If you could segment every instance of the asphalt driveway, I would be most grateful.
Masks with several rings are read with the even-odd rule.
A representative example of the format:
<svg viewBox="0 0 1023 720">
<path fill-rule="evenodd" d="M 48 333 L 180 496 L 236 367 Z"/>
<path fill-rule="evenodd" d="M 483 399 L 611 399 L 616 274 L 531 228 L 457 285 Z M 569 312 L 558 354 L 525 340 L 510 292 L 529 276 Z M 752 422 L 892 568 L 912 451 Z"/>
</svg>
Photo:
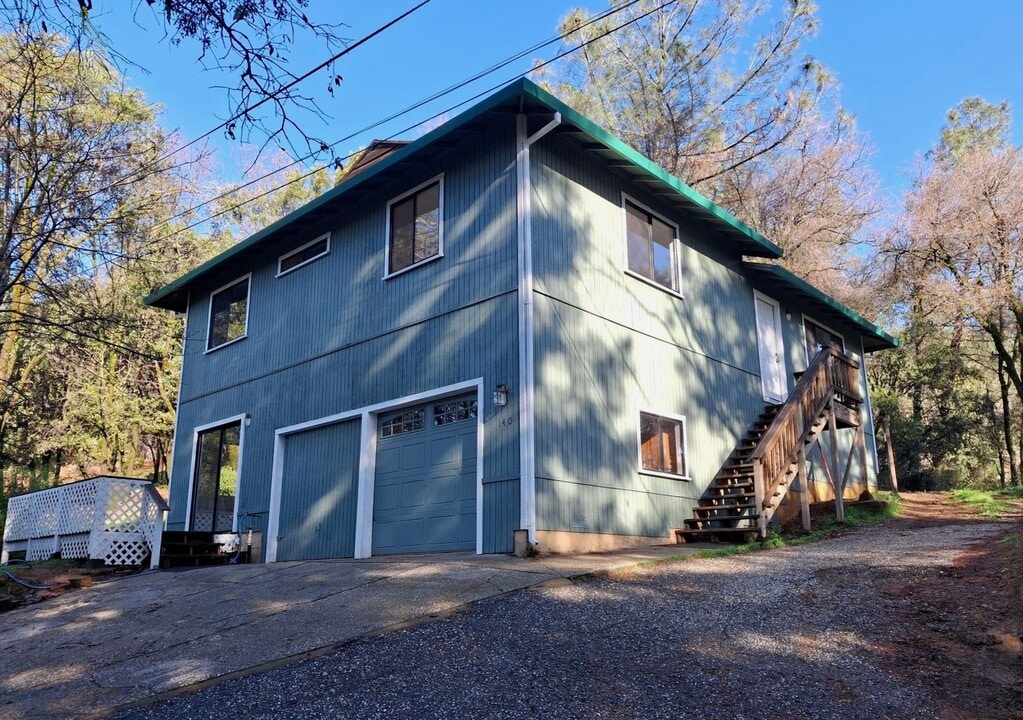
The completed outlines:
<svg viewBox="0 0 1023 720">
<path fill-rule="evenodd" d="M 49 602 L 0 614 L 0 719 L 106 717 L 116 708 L 219 677 L 329 651 L 356 639 L 414 623 L 429 621 L 475 601 L 558 580 L 630 565 L 679 552 L 679 546 L 664 546 L 618 553 L 526 559 L 505 556 L 461 554 L 419 555 L 364 561 L 334 560 L 245 565 L 137 575 L 69 594 Z"/>
<path fill-rule="evenodd" d="M 222 683 L 199 692 L 122 713 L 118 720 L 181 720 L 232 716 L 266 720 L 284 718 L 497 718 L 731 719 L 840 720 L 927 720 L 936 718 L 993 717 L 989 714 L 963 715 L 945 705 L 903 668 L 896 677 L 884 660 L 900 635 L 877 591 L 880 585 L 949 567 L 973 543 L 1006 532 L 998 523 L 980 523 L 900 530 L 896 525 L 867 528 L 825 542 L 771 552 L 666 565 L 628 573 L 545 585 L 474 604 L 464 612 L 430 623 L 358 641 L 335 653 Z M 1002 708 L 997 717 L 1014 718 L 1019 708 Z"/>
</svg>

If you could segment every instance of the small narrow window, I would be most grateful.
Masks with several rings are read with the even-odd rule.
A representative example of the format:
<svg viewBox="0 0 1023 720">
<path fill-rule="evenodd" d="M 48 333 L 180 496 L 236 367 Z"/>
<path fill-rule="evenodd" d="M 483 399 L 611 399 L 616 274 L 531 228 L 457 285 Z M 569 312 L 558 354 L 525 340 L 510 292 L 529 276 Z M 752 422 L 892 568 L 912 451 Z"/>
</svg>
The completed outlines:
<svg viewBox="0 0 1023 720">
<path fill-rule="evenodd" d="M 329 253 L 330 249 L 330 237 L 329 233 L 310 242 L 287 254 L 280 257 L 278 275 L 282 275 L 288 272 L 313 261 Z"/>
<path fill-rule="evenodd" d="M 442 251 L 441 212 L 441 181 L 437 180 L 389 204 L 388 274 L 393 274 L 440 255 Z"/>
<path fill-rule="evenodd" d="M 640 414 L 640 462 L 643 470 L 683 477 L 687 477 L 684 436 L 684 420 L 680 418 L 666 417 L 644 412 Z"/>
<path fill-rule="evenodd" d="M 676 233 L 675 228 L 652 214 L 630 202 L 625 201 L 628 267 L 630 271 L 652 282 L 660 285 L 674 292 L 679 292 L 679 286 Z"/>
<path fill-rule="evenodd" d="M 249 290 L 249 278 L 247 277 L 211 294 L 210 317 L 207 350 L 211 350 L 241 338 L 245 336 L 247 328 L 247 310 Z"/>
<path fill-rule="evenodd" d="M 425 426 L 425 408 L 416 408 L 402 413 L 389 419 L 382 423 L 381 430 L 381 436 L 386 438 L 401 434 L 423 430 Z"/>
<path fill-rule="evenodd" d="M 474 400 L 464 400 L 441 403 L 434 405 L 433 409 L 435 426 L 445 425 L 477 418 L 477 402 Z"/>
</svg>

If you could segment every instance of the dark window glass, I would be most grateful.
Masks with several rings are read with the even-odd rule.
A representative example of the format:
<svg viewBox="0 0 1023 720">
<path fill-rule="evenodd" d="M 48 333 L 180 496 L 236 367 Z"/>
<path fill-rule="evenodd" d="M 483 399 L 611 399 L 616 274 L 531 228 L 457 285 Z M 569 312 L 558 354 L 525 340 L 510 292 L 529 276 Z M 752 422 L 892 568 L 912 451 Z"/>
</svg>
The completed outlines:
<svg viewBox="0 0 1023 720">
<path fill-rule="evenodd" d="M 456 401 L 437 404 L 433 407 L 434 417 L 434 425 L 439 426 L 477 418 L 477 403 L 474 399 L 470 401 Z"/>
<path fill-rule="evenodd" d="M 679 288 L 676 254 L 676 241 L 674 228 L 638 207 L 626 202 L 627 228 L 628 265 L 630 270 L 650 280 L 677 292 Z"/>
<path fill-rule="evenodd" d="M 388 272 L 393 273 L 440 254 L 440 224 L 441 220 L 440 197 L 440 185 L 438 181 L 406 198 L 391 205 L 390 214 L 389 265 Z"/>
<path fill-rule="evenodd" d="M 191 523 L 191 530 L 209 532 L 228 532 L 232 531 L 240 448 L 240 422 L 199 433 L 196 466 L 194 476 L 193 503 Z"/>
<path fill-rule="evenodd" d="M 326 236 L 310 245 L 298 251 L 292 253 L 281 258 L 279 264 L 279 274 L 284 273 L 296 267 L 326 254 L 329 248 L 329 240 Z"/>
<path fill-rule="evenodd" d="M 247 310 L 249 279 L 247 278 L 212 295 L 211 300 L 211 315 L 207 349 L 212 349 L 245 335 L 246 331 Z"/>
<path fill-rule="evenodd" d="M 662 417 L 646 413 L 640 413 L 640 446 L 643 469 L 681 476 L 686 476 L 685 459 L 683 449 L 683 429 L 681 420 Z"/>
<path fill-rule="evenodd" d="M 808 362 L 811 362 L 820 350 L 829 347 L 834 349 L 838 352 L 844 354 L 844 342 L 841 337 L 831 332 L 808 320 L 804 320 L 804 329 L 806 341 Z"/>
<path fill-rule="evenodd" d="M 403 413 L 397 416 L 390 418 L 381 425 L 381 437 L 389 437 L 400 434 L 423 430 L 425 426 L 425 408 L 418 408 Z"/>
</svg>

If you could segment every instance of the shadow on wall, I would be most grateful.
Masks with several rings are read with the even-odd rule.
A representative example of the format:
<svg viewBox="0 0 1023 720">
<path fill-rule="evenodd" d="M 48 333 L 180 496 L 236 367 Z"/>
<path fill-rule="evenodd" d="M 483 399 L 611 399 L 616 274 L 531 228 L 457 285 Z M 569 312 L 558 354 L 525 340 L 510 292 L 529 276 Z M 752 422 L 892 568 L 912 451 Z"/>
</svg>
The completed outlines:
<svg viewBox="0 0 1023 720">
<path fill-rule="evenodd" d="M 626 273 L 622 205 L 623 190 L 666 218 L 682 218 L 618 179 L 597 163 L 554 142 L 538 149 L 533 209 L 537 283 L 537 354 L 538 506 L 546 511 L 538 516 L 538 528 L 665 537 L 671 527 L 680 527 L 729 452 L 764 407 L 761 396 L 752 293 L 737 270 L 738 262 L 713 242 L 714 231 L 694 221 L 681 224 L 681 285 L 684 299 Z M 639 410 L 686 417 L 688 480 L 639 473 Z"/>
</svg>

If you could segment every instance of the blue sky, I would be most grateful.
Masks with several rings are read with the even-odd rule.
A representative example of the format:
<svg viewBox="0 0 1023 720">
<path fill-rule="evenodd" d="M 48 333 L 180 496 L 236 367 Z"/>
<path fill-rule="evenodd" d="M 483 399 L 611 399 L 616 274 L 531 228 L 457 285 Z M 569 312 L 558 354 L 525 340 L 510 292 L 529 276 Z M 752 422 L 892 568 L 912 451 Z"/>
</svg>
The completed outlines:
<svg viewBox="0 0 1023 720">
<path fill-rule="evenodd" d="M 1023 25 L 1023 4 L 1014 0 L 979 0 L 967 9 L 960 0 L 819 0 L 820 34 L 805 49 L 835 73 L 841 86 L 841 100 L 870 139 L 876 152 L 873 163 L 890 193 L 904 189 L 915 158 L 935 143 L 946 112 L 963 98 L 978 94 L 992 102 L 1008 100 L 1017 113 L 1023 113 L 1023 45 L 1016 36 Z M 331 142 L 537 43 L 553 37 L 558 19 L 576 4 L 595 12 L 606 8 L 605 2 L 574 3 L 561 0 L 436 0 L 340 61 L 337 70 L 345 80 L 333 99 L 326 94 L 326 72 L 306 82 L 333 120 L 315 130 Z M 223 80 L 199 71 L 193 47 L 157 44 L 156 20 L 141 18 L 149 32 L 141 33 L 120 9 L 122 0 L 95 3 L 94 23 L 112 39 L 110 43 L 150 71 L 129 70 L 132 82 L 165 107 L 163 122 L 191 139 L 214 126 L 228 113 L 223 91 L 207 87 Z M 357 39 L 415 4 L 415 0 L 382 0 L 373 3 L 311 0 L 309 17 L 345 22 L 344 36 Z M 526 59 L 401 120 L 341 144 L 348 152 L 376 137 L 384 137 L 529 68 Z M 291 60 L 296 73 L 312 67 L 328 55 L 322 46 L 295 48 Z M 226 176 L 233 166 L 231 144 L 218 138 L 217 147 Z M 555 44 L 531 56 L 547 58 L 557 51 Z M 1013 127 L 1015 143 L 1023 144 L 1019 121 Z"/>
</svg>

